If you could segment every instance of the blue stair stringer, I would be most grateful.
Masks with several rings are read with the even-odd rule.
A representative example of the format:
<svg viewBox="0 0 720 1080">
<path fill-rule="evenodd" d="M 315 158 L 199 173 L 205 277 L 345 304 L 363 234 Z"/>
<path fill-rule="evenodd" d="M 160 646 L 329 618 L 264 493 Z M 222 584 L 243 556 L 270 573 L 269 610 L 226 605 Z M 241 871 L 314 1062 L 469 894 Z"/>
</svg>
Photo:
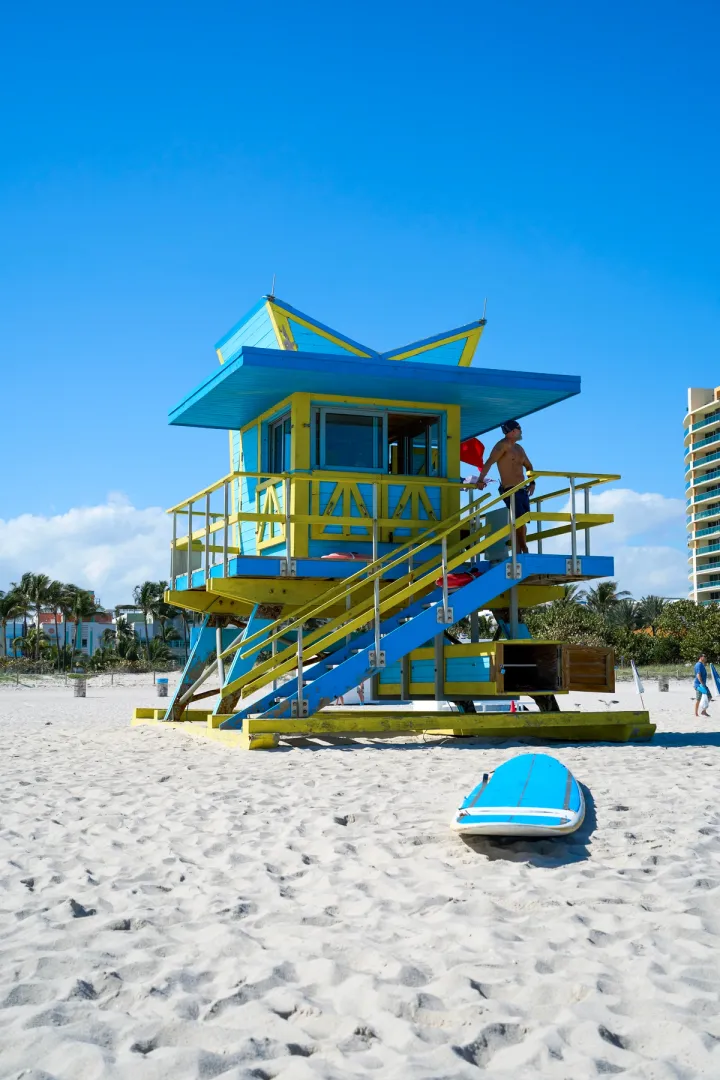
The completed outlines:
<svg viewBox="0 0 720 1080">
<path fill-rule="evenodd" d="M 370 630 L 354 636 L 348 644 L 342 642 L 328 655 L 314 663 L 307 670 L 303 685 L 307 696 L 307 688 L 331 670 L 337 670 L 341 664 L 358 651 L 374 645 L 374 632 Z M 295 680 L 288 681 L 235 713 L 220 725 L 222 729 L 240 728 L 242 719 L 250 715 L 278 716 L 270 707 L 282 704 L 283 700 L 291 701 L 297 697 L 297 684 Z M 387 633 L 399 626 L 401 621 L 413 617 L 430 604 L 436 604 L 443 594 L 439 588 L 397 611 L 382 623 L 382 632 Z"/>
<path fill-rule="evenodd" d="M 455 622 L 482 608 L 513 585 L 517 585 L 527 578 L 547 575 L 557 579 L 568 578 L 568 559 L 566 555 L 528 555 L 517 556 L 519 576 L 512 582 L 506 570 L 511 560 L 498 563 L 481 576 L 452 593 L 451 602 Z M 372 642 L 358 652 L 353 652 L 339 665 L 325 672 L 304 688 L 304 699 L 308 705 L 308 715 L 312 715 L 377 672 L 369 663 L 369 653 L 374 646 Z M 410 620 L 381 635 L 381 648 L 385 653 L 387 665 L 394 663 L 413 650 L 420 647 L 444 631 L 445 627 L 437 619 L 438 600 L 429 607 L 425 606 Z M 613 576 L 614 559 L 602 556 L 583 556 L 582 561 L 582 577 L 598 577 Z M 297 689 L 288 697 L 266 709 L 261 718 L 291 718 L 291 702 L 297 698 Z M 233 715 L 221 727 L 242 726 L 242 719 Z M 253 705 L 253 714 L 257 715 L 257 705 Z"/>
</svg>

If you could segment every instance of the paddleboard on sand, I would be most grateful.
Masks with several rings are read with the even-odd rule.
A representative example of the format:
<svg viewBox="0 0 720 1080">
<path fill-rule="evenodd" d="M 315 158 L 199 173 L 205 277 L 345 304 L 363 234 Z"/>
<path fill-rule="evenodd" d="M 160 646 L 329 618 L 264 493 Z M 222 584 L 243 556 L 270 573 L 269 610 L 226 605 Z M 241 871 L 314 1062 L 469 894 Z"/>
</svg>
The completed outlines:
<svg viewBox="0 0 720 1080">
<path fill-rule="evenodd" d="M 550 755 L 529 753 L 517 756 L 501 765 L 491 775 L 485 774 L 480 782 L 465 798 L 458 809 L 451 826 L 460 833 L 470 835 L 523 836 L 544 836 L 568 834 L 578 829 L 584 819 L 585 809 L 583 794 L 574 777 L 560 761 Z"/>
</svg>

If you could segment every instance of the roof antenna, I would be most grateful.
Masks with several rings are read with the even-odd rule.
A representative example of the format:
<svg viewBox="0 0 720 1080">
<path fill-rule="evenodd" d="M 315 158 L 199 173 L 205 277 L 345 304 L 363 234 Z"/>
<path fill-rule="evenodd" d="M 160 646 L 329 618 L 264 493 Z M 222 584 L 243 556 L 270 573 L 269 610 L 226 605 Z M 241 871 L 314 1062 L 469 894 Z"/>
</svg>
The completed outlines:
<svg viewBox="0 0 720 1080">
<path fill-rule="evenodd" d="M 271 292 L 269 296 L 270 301 L 275 299 L 275 288 L 276 276 L 277 275 L 273 274 Z"/>
<path fill-rule="evenodd" d="M 482 320 L 481 320 L 484 324 L 486 321 L 487 298 L 487 296 L 484 300 L 483 311 Z"/>
</svg>

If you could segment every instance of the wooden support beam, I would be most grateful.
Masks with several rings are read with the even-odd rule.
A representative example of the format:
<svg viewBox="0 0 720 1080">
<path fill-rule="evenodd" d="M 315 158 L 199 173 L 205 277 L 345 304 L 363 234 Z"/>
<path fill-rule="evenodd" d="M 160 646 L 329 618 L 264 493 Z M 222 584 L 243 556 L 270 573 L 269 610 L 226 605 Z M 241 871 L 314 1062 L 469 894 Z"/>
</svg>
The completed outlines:
<svg viewBox="0 0 720 1080">
<path fill-rule="evenodd" d="M 156 724 L 166 729 L 177 729 L 215 739 L 227 745 L 248 749 L 264 749 L 276 745 L 278 738 L 297 736 L 350 735 L 374 738 L 431 733 L 439 736 L 511 739 L 533 738 L 548 741 L 592 742 L 597 741 L 618 743 L 651 739 L 656 729 L 647 711 L 531 713 L 501 713 L 467 714 L 439 711 L 408 714 L 401 710 L 362 709 L 324 711 L 310 718 L 284 720 L 251 718 L 244 721 L 242 731 L 219 730 L 218 726 L 227 716 L 192 711 L 185 722 L 162 722 L 163 710 L 135 709 L 132 725 Z"/>
</svg>

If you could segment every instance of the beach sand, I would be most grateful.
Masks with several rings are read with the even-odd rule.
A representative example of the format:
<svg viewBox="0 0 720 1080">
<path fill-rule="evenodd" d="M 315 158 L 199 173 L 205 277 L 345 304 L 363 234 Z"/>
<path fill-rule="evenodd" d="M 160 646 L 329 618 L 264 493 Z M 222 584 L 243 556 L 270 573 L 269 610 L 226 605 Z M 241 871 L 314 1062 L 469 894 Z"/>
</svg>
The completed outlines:
<svg viewBox="0 0 720 1080">
<path fill-rule="evenodd" d="M 71 688 L 0 687 L 0 1077 L 30 1080 L 184 1080 L 188 1078 L 410 1078 L 545 1077 L 571 1080 L 616 1074 L 629 1078 L 720 1078 L 720 703 L 709 720 L 694 720 L 689 683 L 645 695 L 659 732 L 652 745 L 549 746 L 586 787 L 587 820 L 580 832 L 566 839 L 464 842 L 448 828 L 453 809 L 480 776 L 528 746 L 415 738 L 391 742 L 317 743 L 252 755 L 167 730 L 129 727 L 132 706 L 157 703 L 146 677 L 124 686 L 90 683 L 86 700 L 74 700 Z M 625 707 L 639 707 L 631 685 L 613 695 Z"/>
</svg>

